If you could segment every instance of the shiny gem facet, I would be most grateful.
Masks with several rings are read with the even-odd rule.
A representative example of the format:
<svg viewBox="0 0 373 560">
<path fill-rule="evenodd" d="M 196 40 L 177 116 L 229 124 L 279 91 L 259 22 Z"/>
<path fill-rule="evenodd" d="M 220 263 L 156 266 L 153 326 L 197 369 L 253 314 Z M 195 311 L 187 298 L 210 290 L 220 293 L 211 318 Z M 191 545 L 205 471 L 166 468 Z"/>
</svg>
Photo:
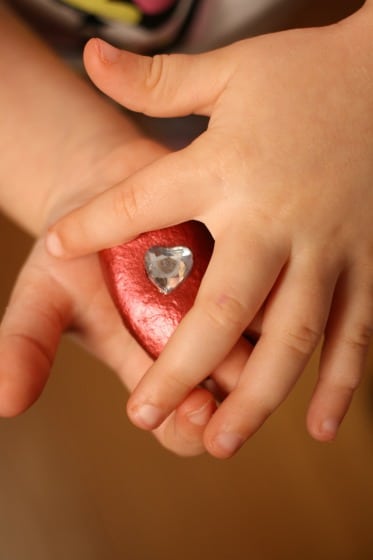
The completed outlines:
<svg viewBox="0 0 373 560">
<path fill-rule="evenodd" d="M 188 247 L 181 246 L 171 247 L 153 246 L 145 253 L 145 266 L 147 274 L 150 280 L 157 288 L 161 293 L 166 294 L 170 293 L 187 278 L 193 267 L 193 255 L 191 251 Z"/>
</svg>

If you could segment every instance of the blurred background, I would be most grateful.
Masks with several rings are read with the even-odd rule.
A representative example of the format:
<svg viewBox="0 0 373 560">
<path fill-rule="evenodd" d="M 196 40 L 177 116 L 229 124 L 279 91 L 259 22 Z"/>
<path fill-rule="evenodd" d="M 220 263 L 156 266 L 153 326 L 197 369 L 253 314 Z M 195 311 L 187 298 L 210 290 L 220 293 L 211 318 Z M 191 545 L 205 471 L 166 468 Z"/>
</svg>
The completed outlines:
<svg viewBox="0 0 373 560">
<path fill-rule="evenodd" d="M 0 421 L 0 558 L 6 560 L 169 560 L 240 560 L 245 557 L 254 560 L 371 560 L 373 553 L 373 352 L 369 357 L 366 376 L 336 442 L 332 444 L 318 444 L 309 437 L 305 428 L 305 414 L 316 376 L 316 355 L 295 390 L 283 406 L 232 460 L 219 461 L 206 456 L 190 459 L 177 458 L 160 447 L 151 436 L 132 427 L 125 416 L 126 393 L 112 373 L 91 358 L 67 339 L 61 347 L 50 381 L 42 397 L 34 407 L 19 418 Z M 15 277 L 31 247 L 32 240 L 4 218 L 0 218 L 0 309 L 4 310 Z M 330 2 L 329 14 L 321 16 L 322 3 L 314 2 L 303 22 L 320 23 L 334 18 L 352 3 Z"/>
<path fill-rule="evenodd" d="M 190 459 L 177 458 L 161 448 L 151 436 L 132 427 L 125 416 L 126 392 L 112 374 L 67 339 L 62 346 L 49 383 L 39 402 L 21 417 L 0 421 L 0 558 L 6 560 L 165 560 L 200 560 L 293 560 L 370 560 L 373 556 L 373 419 L 372 354 L 365 381 L 358 392 L 336 442 L 332 444 L 319 444 L 311 440 L 305 429 L 305 413 L 316 373 L 312 363 L 288 400 L 233 460 L 219 461 L 206 456 Z M 3 310 L 14 279 L 31 246 L 31 240 L 4 219 L 0 219 L 0 244 L 1 276 L 0 305 Z"/>
</svg>

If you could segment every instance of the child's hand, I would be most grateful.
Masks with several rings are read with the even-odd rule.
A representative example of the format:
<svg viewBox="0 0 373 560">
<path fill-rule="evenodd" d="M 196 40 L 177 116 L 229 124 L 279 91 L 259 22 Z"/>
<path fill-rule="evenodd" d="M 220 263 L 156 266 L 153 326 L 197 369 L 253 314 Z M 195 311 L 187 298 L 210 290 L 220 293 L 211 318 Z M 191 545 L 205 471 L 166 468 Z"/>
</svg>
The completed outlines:
<svg viewBox="0 0 373 560">
<path fill-rule="evenodd" d="M 265 420 L 290 392 L 320 339 L 325 336 L 317 385 L 308 414 L 308 429 L 316 439 L 333 440 L 362 375 L 364 358 L 372 332 L 373 244 L 373 64 L 368 52 L 371 32 L 363 27 L 360 13 L 351 20 L 329 28 L 290 31 L 249 40 L 199 56 L 158 56 L 152 59 L 110 49 L 98 41 L 88 44 L 85 63 L 96 84 L 106 93 L 130 109 L 156 116 L 186 115 L 193 112 L 210 116 L 209 129 L 186 149 L 158 160 L 63 219 L 52 229 L 48 247 L 58 256 L 74 257 L 124 242 L 140 233 L 191 219 L 203 220 L 215 238 L 215 251 L 192 311 L 184 319 L 159 359 L 141 381 L 129 401 L 128 412 L 134 423 L 143 428 L 155 429 L 192 389 L 218 366 L 263 305 L 264 313 L 261 336 L 242 373 L 239 384 L 214 415 L 205 432 L 205 447 L 216 457 L 230 457 Z"/>
</svg>

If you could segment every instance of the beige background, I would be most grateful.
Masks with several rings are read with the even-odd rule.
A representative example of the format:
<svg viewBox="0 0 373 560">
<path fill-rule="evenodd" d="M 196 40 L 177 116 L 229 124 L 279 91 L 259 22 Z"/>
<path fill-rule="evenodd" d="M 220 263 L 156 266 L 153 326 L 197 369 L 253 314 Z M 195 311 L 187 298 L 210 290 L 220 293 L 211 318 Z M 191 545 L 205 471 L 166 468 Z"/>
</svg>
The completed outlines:
<svg viewBox="0 0 373 560">
<path fill-rule="evenodd" d="M 223 462 L 207 457 L 180 460 L 163 450 L 151 437 L 130 426 L 125 414 L 126 393 L 112 374 L 67 340 L 62 346 L 49 384 L 40 401 L 27 413 L 16 419 L 0 420 L 0 560 L 161 560 L 166 559 L 240 560 L 245 557 L 254 560 L 370 560 L 373 556 L 373 377 L 373 355 L 370 356 L 367 375 L 336 443 L 329 445 L 316 444 L 305 432 L 305 411 L 316 374 L 313 363 L 287 402 L 233 460 Z M 14 279 L 31 246 L 31 239 L 0 217 L 0 309 L 4 309 Z"/>
<path fill-rule="evenodd" d="M 311 366 L 288 401 L 234 459 L 223 462 L 208 457 L 180 459 L 162 450 L 152 437 L 130 426 L 124 413 L 126 394 L 112 374 L 67 340 L 62 347 L 49 384 L 40 401 L 27 413 L 16 419 L 0 421 L 0 558 L 6 560 L 128 560 L 162 559 L 267 560 L 290 559 L 367 560 L 373 557 L 373 402 L 372 355 L 369 373 L 354 402 L 336 444 L 325 445 L 314 443 L 306 433 L 304 415 L 316 373 Z M 0 304 L 2 309 L 17 272 L 31 246 L 31 240 L 2 218 L 0 224 L 1 291 Z"/>
</svg>

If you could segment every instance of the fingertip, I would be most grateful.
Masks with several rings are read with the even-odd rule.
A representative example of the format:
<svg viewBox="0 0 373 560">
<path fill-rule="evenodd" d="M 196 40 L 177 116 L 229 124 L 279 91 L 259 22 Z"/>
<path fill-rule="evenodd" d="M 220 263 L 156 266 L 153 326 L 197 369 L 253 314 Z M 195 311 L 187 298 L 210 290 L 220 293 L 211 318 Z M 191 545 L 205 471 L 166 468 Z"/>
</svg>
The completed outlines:
<svg viewBox="0 0 373 560">
<path fill-rule="evenodd" d="M 27 378 L 23 384 L 21 379 L 16 380 L 18 378 L 9 372 L 5 374 L 1 372 L 0 377 L 0 417 L 5 418 L 13 418 L 22 414 L 26 411 L 37 401 L 41 394 L 45 384 L 44 379 L 42 383 L 40 378 L 34 383 L 28 382 Z M 28 378 L 27 374 L 25 377 Z"/>
<path fill-rule="evenodd" d="M 203 436 L 206 426 L 213 415 L 217 407 L 214 398 L 209 392 L 202 388 L 198 387 L 191 392 L 186 398 L 158 429 L 158 436 L 161 440 L 163 445 L 175 454 L 181 457 L 192 457 L 200 455 L 206 452 L 203 440 Z"/>
<path fill-rule="evenodd" d="M 127 405 L 127 414 L 131 422 L 137 427 L 141 429 L 149 431 L 157 429 L 160 425 L 165 419 L 165 414 L 160 408 L 149 403 L 137 403 L 133 405 L 130 398 Z"/>
<path fill-rule="evenodd" d="M 240 429 L 232 424 L 228 417 L 222 418 L 221 414 L 226 406 L 226 402 L 221 405 L 221 406 L 214 417 L 205 430 L 203 436 L 204 444 L 207 452 L 213 457 L 219 459 L 228 459 L 236 455 L 243 446 L 250 435 L 247 431 Z"/>
<path fill-rule="evenodd" d="M 178 422 L 180 428 L 189 431 L 199 430 L 207 425 L 217 407 L 213 395 L 208 391 L 204 389 L 195 389 L 177 408 L 175 412 L 175 422 Z M 146 430 L 153 430 L 158 428 L 167 417 L 167 413 L 158 407 L 150 403 L 132 403 L 132 398 L 130 398 L 127 404 L 127 414 L 130 420 L 136 427 Z"/>
<path fill-rule="evenodd" d="M 320 442 L 333 442 L 337 436 L 341 425 L 348 411 L 352 396 L 352 391 L 338 390 L 336 391 L 334 387 L 330 387 L 320 382 L 316 388 L 310 404 L 307 416 L 307 429 L 312 438 Z"/>
<path fill-rule="evenodd" d="M 121 50 L 100 38 L 95 38 L 89 39 L 84 48 L 83 53 L 83 57 L 84 63 L 94 60 L 104 64 L 111 64 L 116 62 L 120 56 Z"/>
<path fill-rule="evenodd" d="M 332 418 L 327 418 L 317 423 L 313 423 L 309 422 L 308 426 L 308 430 L 312 438 L 322 443 L 331 443 L 336 439 L 340 423 L 336 419 Z"/>
<path fill-rule="evenodd" d="M 25 412 L 36 400 L 30 400 L 22 398 L 16 397 L 9 395 L 7 391 L 0 387 L 0 417 L 5 419 L 10 419 L 19 416 Z"/>
<path fill-rule="evenodd" d="M 193 428 L 204 428 L 208 423 L 216 409 L 217 408 L 215 400 L 211 393 L 202 389 L 197 389 L 182 403 L 177 410 L 177 419 L 180 419 L 185 422 Z"/>
<path fill-rule="evenodd" d="M 101 39 L 95 38 L 93 46 L 100 61 L 104 64 L 108 64 L 110 65 L 116 63 L 119 59 L 122 51 L 109 43 Z"/>
<path fill-rule="evenodd" d="M 101 66 L 101 61 L 99 55 L 99 47 L 97 38 L 91 38 L 85 45 L 83 52 L 83 63 L 86 71 L 91 78 L 91 72 L 94 72 L 95 68 Z"/>
<path fill-rule="evenodd" d="M 241 448 L 245 442 L 245 438 L 240 434 L 229 432 L 222 431 L 211 438 L 206 438 L 205 445 L 206 449 L 209 453 L 209 454 L 218 459 L 228 459 L 234 456 Z"/>
<path fill-rule="evenodd" d="M 92 54 L 96 54 L 98 55 L 99 44 L 98 44 L 100 39 L 96 37 L 93 37 L 88 40 L 85 45 L 83 51 L 83 56 L 89 55 Z"/>
<path fill-rule="evenodd" d="M 206 426 L 212 414 L 211 409 L 211 402 L 207 402 L 198 409 L 188 414 L 187 417 L 188 421 L 193 425 L 198 427 L 202 427 Z"/>
<path fill-rule="evenodd" d="M 61 258 L 66 256 L 66 251 L 64 246 L 60 235 L 54 230 L 48 230 L 45 240 L 46 250 L 47 248 L 48 253 L 54 257 Z"/>
<path fill-rule="evenodd" d="M 51 370 L 51 359 L 46 352 L 38 342 L 34 341 L 26 334 L 1 335 L 0 341 L 0 417 L 11 418 L 19 415 L 23 413 L 35 403 L 41 395 L 46 384 Z"/>
<path fill-rule="evenodd" d="M 83 53 L 83 61 L 86 72 L 92 81 L 101 89 L 107 84 L 108 75 L 107 72 L 111 66 L 113 66 L 119 59 L 122 51 L 102 40 L 97 38 L 91 38 L 86 44 Z M 101 83 L 103 79 L 105 82 Z"/>
</svg>

